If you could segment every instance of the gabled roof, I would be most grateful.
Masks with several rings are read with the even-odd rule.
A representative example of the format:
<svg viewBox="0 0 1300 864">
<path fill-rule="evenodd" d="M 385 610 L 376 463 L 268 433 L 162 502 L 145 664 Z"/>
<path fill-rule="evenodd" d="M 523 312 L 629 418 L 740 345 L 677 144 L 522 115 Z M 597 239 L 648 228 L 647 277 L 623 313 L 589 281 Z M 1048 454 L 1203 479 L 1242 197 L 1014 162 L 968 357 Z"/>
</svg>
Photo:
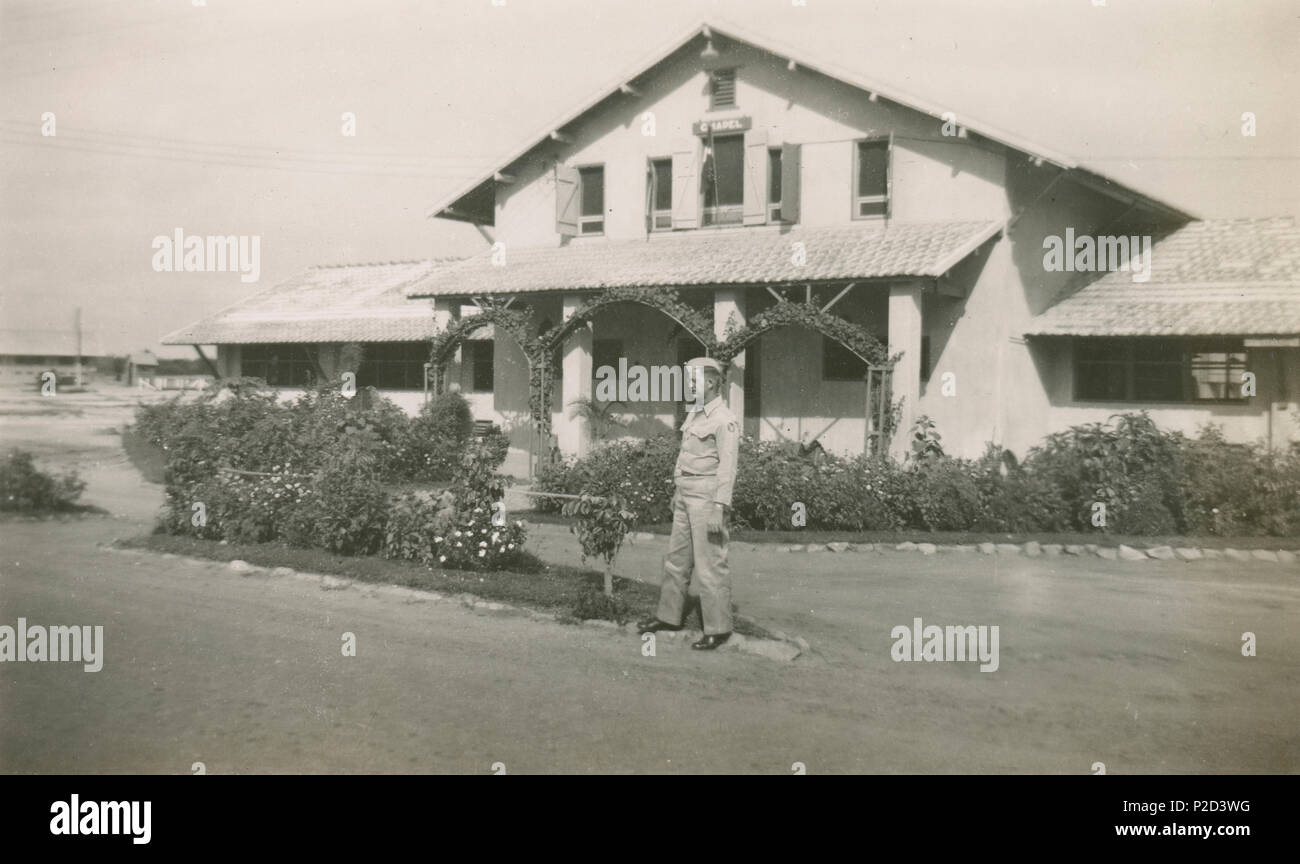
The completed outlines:
<svg viewBox="0 0 1300 864">
<path fill-rule="evenodd" d="M 494 266 L 490 250 L 411 282 L 405 290 L 409 297 L 466 296 L 554 291 L 596 290 L 611 287 L 749 285 L 899 277 L 938 277 L 1001 230 L 1001 222 L 987 222 L 874 223 L 819 227 L 724 229 L 654 234 L 643 240 L 574 241 L 566 247 L 535 247 L 509 250 L 505 266 Z M 795 243 L 802 243 L 806 264 L 794 265 Z"/>
<path fill-rule="evenodd" d="M 1300 229 L 1294 217 L 1271 217 L 1192 222 L 1154 243 L 1150 280 L 1134 283 L 1132 271 L 1113 271 L 1057 303 L 1035 318 L 1025 334 L 1032 336 L 1199 336 L 1222 335 L 1247 336 L 1288 336 L 1300 334 Z"/>
<path fill-rule="evenodd" d="M 794 64 L 942 121 L 944 112 L 951 110 L 951 106 L 942 106 L 830 63 L 811 60 L 798 51 L 746 31 L 730 22 L 719 26 L 700 21 L 684 34 L 615 78 L 576 108 L 553 121 L 528 138 L 525 145 L 512 153 L 491 172 L 443 199 L 429 211 L 428 217 L 464 218 L 447 212 L 456 202 L 491 188 L 494 177 L 547 141 L 565 127 L 607 99 L 622 95 L 632 82 L 696 39 L 717 36 L 764 51 Z M 1068 171 L 1081 183 L 1111 192 L 1122 191 L 1119 197 L 1143 202 L 1148 206 L 1180 221 L 1195 218 L 1191 213 L 1118 182 L 1098 170 L 1082 166 L 1070 156 L 1030 142 L 1014 134 L 963 116 L 960 125 L 967 131 Z"/>
<path fill-rule="evenodd" d="M 408 301 L 404 292 L 406 286 L 445 267 L 456 258 L 432 260 L 313 267 L 276 286 L 162 338 L 162 344 L 207 344 L 415 341 L 430 339 L 436 330 L 430 304 Z"/>
</svg>

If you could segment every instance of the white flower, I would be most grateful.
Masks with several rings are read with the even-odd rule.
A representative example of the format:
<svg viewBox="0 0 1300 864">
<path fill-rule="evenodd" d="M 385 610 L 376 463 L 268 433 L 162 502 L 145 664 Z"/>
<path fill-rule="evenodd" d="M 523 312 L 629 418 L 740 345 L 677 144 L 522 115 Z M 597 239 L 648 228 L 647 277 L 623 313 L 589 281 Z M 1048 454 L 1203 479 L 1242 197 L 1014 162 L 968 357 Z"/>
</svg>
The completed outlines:
<svg viewBox="0 0 1300 864">
<path fill-rule="evenodd" d="M 515 544 L 511 543 L 509 545 L 508 543 L 508 548 L 512 550 L 515 548 Z"/>
<path fill-rule="evenodd" d="M 439 562 L 441 563 L 445 563 L 446 561 L 446 556 L 445 555 L 439 557 Z"/>
<path fill-rule="evenodd" d="M 478 557 L 484 557 L 486 554 L 486 550 L 480 550 L 478 554 Z"/>
<path fill-rule="evenodd" d="M 442 543 L 444 539 L 444 538 L 436 536 L 435 535 L 434 542 L 437 543 Z"/>
<path fill-rule="evenodd" d="M 482 548 L 487 546 L 488 545 L 486 541 L 483 541 L 478 545 Z"/>
<path fill-rule="evenodd" d="M 499 549 L 499 553 L 504 553 L 506 552 L 506 548 L 504 546 Z"/>
</svg>

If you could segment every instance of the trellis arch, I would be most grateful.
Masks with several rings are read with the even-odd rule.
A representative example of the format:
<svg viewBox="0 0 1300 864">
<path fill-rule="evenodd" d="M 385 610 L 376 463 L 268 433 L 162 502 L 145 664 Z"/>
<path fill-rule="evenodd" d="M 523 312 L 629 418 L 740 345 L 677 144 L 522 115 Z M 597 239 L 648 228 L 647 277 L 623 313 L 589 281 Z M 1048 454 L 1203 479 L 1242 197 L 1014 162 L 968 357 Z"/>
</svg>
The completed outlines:
<svg viewBox="0 0 1300 864">
<path fill-rule="evenodd" d="M 456 319 L 432 339 L 430 353 L 430 384 L 434 393 L 446 392 L 446 364 L 453 351 L 473 333 L 491 324 L 511 336 L 525 356 L 529 371 L 529 404 L 531 419 L 545 435 L 549 435 L 550 428 L 549 403 L 549 376 L 545 374 L 541 342 L 530 334 L 532 310 L 528 307 L 513 309 L 502 306 L 482 305 L 480 313 Z"/>
<path fill-rule="evenodd" d="M 710 356 L 717 344 L 712 332 L 712 319 L 686 303 L 674 289 L 662 287 L 611 287 L 594 296 L 579 306 L 567 319 L 540 336 L 539 340 L 549 362 L 553 362 L 554 355 L 577 329 L 587 323 L 602 309 L 620 303 L 636 303 L 656 310 L 667 316 L 703 345 Z"/>
<path fill-rule="evenodd" d="M 716 344 L 714 356 L 726 364 L 749 345 L 768 332 L 786 326 L 802 326 L 838 342 L 869 366 L 892 365 L 898 357 L 889 357 L 887 347 L 861 326 L 832 314 L 811 303 L 794 303 L 781 298 L 775 305 L 752 316 L 743 327 L 728 330 L 725 340 Z"/>
<path fill-rule="evenodd" d="M 878 455 L 883 457 L 886 443 L 896 422 L 896 410 L 889 397 L 892 369 L 901 354 L 889 355 L 887 346 L 859 325 L 834 315 L 810 302 L 794 303 L 781 297 L 775 305 L 754 315 L 741 327 L 728 326 L 725 339 L 718 343 L 715 357 L 728 365 L 735 356 L 766 333 L 785 326 L 800 326 L 835 340 L 865 363 L 867 370 L 864 380 L 866 385 L 865 406 L 864 453 L 872 452 L 873 442 Z"/>
</svg>

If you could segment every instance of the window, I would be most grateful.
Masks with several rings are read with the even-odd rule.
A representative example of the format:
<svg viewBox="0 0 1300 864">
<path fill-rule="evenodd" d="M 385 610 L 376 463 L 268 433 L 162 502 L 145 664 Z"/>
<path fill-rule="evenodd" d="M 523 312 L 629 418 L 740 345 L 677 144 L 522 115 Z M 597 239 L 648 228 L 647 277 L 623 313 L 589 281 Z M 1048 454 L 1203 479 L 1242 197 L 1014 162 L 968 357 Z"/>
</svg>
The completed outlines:
<svg viewBox="0 0 1300 864">
<path fill-rule="evenodd" d="M 867 371 L 867 364 L 855 354 L 834 339 L 822 337 L 823 380 L 832 381 L 864 381 Z"/>
<path fill-rule="evenodd" d="M 243 376 L 260 378 L 275 386 L 305 386 L 310 384 L 313 374 L 313 365 L 307 354 L 308 346 L 301 344 L 257 344 L 241 346 L 241 372 Z"/>
<path fill-rule="evenodd" d="M 736 70 L 732 68 L 713 71 L 710 76 L 710 110 L 716 110 L 736 107 Z"/>
<path fill-rule="evenodd" d="M 672 230 L 672 162 L 671 158 L 651 160 L 648 183 L 648 231 Z"/>
<path fill-rule="evenodd" d="M 702 173 L 702 184 L 704 204 L 703 221 L 704 226 L 743 224 L 744 144 L 744 135 L 730 135 L 714 138 L 708 142 Z"/>
<path fill-rule="evenodd" d="M 463 365 L 470 371 L 470 392 L 492 392 L 494 388 L 494 341 L 486 340 L 475 340 L 462 343 L 463 352 Z"/>
<path fill-rule="evenodd" d="M 579 193 L 580 203 L 579 234 L 604 234 L 605 205 L 604 200 L 604 166 L 594 166 L 579 169 L 580 189 Z"/>
<path fill-rule="evenodd" d="M 364 346 L 361 364 L 357 371 L 356 383 L 358 387 L 371 386 L 381 389 L 408 390 L 421 390 L 424 385 L 424 365 L 428 359 L 429 347 L 428 342 L 411 342 L 407 343 L 377 343 Z"/>
<path fill-rule="evenodd" d="M 858 141 L 855 168 L 854 207 L 853 218 L 889 216 L 890 166 L 890 139 Z"/>
<path fill-rule="evenodd" d="M 767 206 L 768 210 L 768 221 L 772 223 L 783 222 L 781 214 L 782 188 L 782 151 L 780 147 L 768 148 L 769 176 Z"/>
<path fill-rule="evenodd" d="M 1075 342 L 1075 399 L 1086 401 L 1183 402 L 1241 400 L 1241 374 L 1246 369 L 1246 353 L 1241 343 L 1218 340 L 1104 339 L 1082 339 Z"/>
</svg>

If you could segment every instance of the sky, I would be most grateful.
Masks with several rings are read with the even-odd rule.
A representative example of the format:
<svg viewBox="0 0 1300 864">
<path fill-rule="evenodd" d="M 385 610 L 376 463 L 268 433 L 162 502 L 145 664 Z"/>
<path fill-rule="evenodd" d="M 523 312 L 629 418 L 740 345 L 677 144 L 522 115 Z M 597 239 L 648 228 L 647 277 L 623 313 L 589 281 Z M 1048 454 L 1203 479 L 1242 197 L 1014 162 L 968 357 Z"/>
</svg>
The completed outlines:
<svg viewBox="0 0 1300 864">
<path fill-rule="evenodd" d="M 431 206 L 492 170 L 532 135 L 699 22 L 729 23 L 983 123 L 1060 153 L 1205 218 L 1300 214 L 1300 5 L 1291 0 L 1059 0 L 804 0 L 438 0 L 0 0 L 0 335 L 68 332 L 79 305 L 90 344 L 109 354 L 152 348 L 162 356 L 193 356 L 191 349 L 159 346 L 161 336 L 313 266 L 479 253 L 486 242 L 471 226 L 426 218 Z M 246 285 L 236 273 L 154 272 L 153 237 L 184 233 L 260 236 L 260 281 Z M 1256 135 L 1242 136 L 1242 113 L 1254 113 Z M 343 136 L 343 113 L 355 115 L 355 136 Z"/>
</svg>

